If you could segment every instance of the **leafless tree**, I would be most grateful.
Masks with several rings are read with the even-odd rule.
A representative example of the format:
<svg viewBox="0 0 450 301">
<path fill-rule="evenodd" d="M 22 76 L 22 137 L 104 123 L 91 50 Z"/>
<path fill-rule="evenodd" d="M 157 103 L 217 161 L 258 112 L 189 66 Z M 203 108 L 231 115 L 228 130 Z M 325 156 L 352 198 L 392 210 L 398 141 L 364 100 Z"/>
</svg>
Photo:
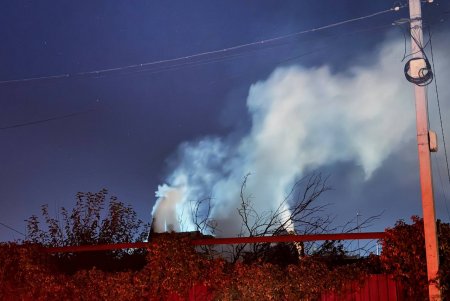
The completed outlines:
<svg viewBox="0 0 450 301">
<path fill-rule="evenodd" d="M 190 204 L 191 215 L 192 221 L 197 231 L 202 232 L 200 233 L 215 235 L 217 228 L 217 222 L 210 217 L 212 208 L 211 203 L 211 197 L 207 197 L 196 201 L 192 201 Z"/>
<path fill-rule="evenodd" d="M 319 201 L 319 197 L 324 193 L 332 189 L 327 183 L 329 177 L 323 177 L 321 173 L 313 173 L 295 182 L 288 194 L 273 210 L 262 211 L 255 208 L 252 195 L 246 192 L 247 184 L 250 174 L 244 177 L 240 190 L 240 202 L 237 211 L 241 221 L 241 225 L 238 237 L 248 236 L 252 237 L 295 234 L 300 235 L 336 232 L 351 232 L 362 229 L 368 226 L 380 216 L 376 215 L 362 221 L 356 226 L 352 227 L 351 221 L 342 226 L 334 226 L 334 217 L 326 212 L 327 204 Z M 243 259 L 250 261 L 268 256 L 275 245 L 268 243 L 255 243 L 253 244 L 237 244 L 223 250 L 233 262 Z M 217 225 L 209 216 L 211 209 L 210 197 L 193 203 L 192 217 L 194 223 L 199 231 L 213 233 L 217 230 Z M 332 250 L 335 243 L 341 243 L 327 241 L 319 244 L 315 243 L 296 243 L 288 244 L 291 252 L 299 257 L 315 252 L 319 253 L 323 250 Z"/>
<path fill-rule="evenodd" d="M 252 200 L 252 196 L 246 194 L 246 186 L 250 174 L 246 175 L 241 186 L 240 197 L 240 206 L 237 210 L 242 222 L 241 229 L 239 236 L 267 236 L 278 235 L 322 233 L 331 231 L 332 217 L 324 212 L 328 204 L 319 204 L 318 199 L 321 194 L 331 189 L 327 184 L 328 177 L 324 177 L 319 173 L 314 173 L 297 181 L 292 187 L 290 191 L 287 195 L 277 206 L 274 210 L 266 211 L 260 211 L 255 208 Z M 233 262 L 245 256 L 249 260 L 263 257 L 273 246 L 269 243 L 257 243 L 249 245 L 244 244 L 234 245 L 230 253 Z M 291 244 L 291 250 L 299 256 L 305 255 L 305 245 L 302 243 Z"/>
<path fill-rule="evenodd" d="M 190 212 L 191 222 L 194 226 L 196 231 L 197 231 L 204 235 L 215 235 L 218 227 L 217 221 L 211 218 L 211 211 L 212 207 L 211 202 L 211 197 L 207 197 L 202 199 L 190 202 Z M 212 258 L 216 256 L 218 252 L 214 246 L 210 245 L 202 246 L 197 246 L 197 250 L 208 256 Z"/>
</svg>

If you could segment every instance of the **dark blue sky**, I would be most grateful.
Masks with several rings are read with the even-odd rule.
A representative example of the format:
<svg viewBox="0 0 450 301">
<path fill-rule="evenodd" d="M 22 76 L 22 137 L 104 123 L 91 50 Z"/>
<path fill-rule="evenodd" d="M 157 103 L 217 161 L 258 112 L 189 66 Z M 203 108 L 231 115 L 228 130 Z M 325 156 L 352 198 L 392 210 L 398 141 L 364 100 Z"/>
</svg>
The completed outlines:
<svg viewBox="0 0 450 301">
<path fill-rule="evenodd" d="M 238 137 L 248 132 L 250 125 L 246 102 L 250 86 L 257 81 L 265 80 L 277 67 L 298 64 L 306 68 L 328 65 L 333 72 L 347 72 L 347 65 L 370 66 L 375 63 L 370 59 L 386 40 L 404 40 L 401 31 L 390 25 L 393 21 L 408 16 L 407 8 L 397 12 L 393 12 L 326 30 L 282 40 L 274 44 L 253 46 L 231 53 L 236 56 L 224 58 L 219 54 L 203 57 L 193 65 L 164 64 L 149 68 L 138 68 L 85 76 L 0 84 L 0 128 L 81 112 L 74 116 L 27 126 L 0 130 L 0 221 L 24 233 L 26 217 L 39 212 L 40 205 L 48 203 L 52 211 L 59 206 L 72 206 L 76 192 L 107 189 L 121 200 L 130 203 L 144 220 L 150 220 L 155 191 L 176 163 L 176 150 L 182 142 L 200 139 L 205 136 Z M 370 14 L 391 8 L 393 1 L 81 1 L 18 1 L 4 1 L 0 7 L 0 81 L 93 71 L 175 58 L 263 40 Z M 334 188 L 326 197 L 342 220 L 352 219 L 358 211 L 367 216 L 385 210 L 383 217 L 372 229 L 381 230 L 399 218 L 408 219 L 411 214 L 420 214 L 420 207 L 415 142 L 404 144 L 407 155 L 397 151 L 388 157 L 368 181 L 364 181 L 359 167 L 350 161 L 321 166 L 319 170 L 331 174 L 330 183 Z M 447 18 L 450 5 L 447 1 L 437 1 L 424 9 L 440 37 L 447 37 L 449 22 L 439 20 Z M 0 225 L 0 241 L 22 238 L 18 234 Z M 438 216 L 448 221 L 450 216 L 444 210 L 443 196 L 439 193 Z M 433 41 L 436 50 L 444 51 L 448 41 Z M 402 77 L 403 70 L 398 69 L 398 77 Z"/>
</svg>

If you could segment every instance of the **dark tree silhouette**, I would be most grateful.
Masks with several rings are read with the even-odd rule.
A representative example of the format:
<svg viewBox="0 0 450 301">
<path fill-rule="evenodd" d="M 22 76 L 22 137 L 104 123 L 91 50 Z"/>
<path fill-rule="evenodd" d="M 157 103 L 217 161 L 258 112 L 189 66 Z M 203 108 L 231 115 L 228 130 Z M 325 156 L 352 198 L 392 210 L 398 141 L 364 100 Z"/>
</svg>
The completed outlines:
<svg viewBox="0 0 450 301">
<path fill-rule="evenodd" d="M 26 241 L 39 244 L 48 247 L 54 247 L 88 245 L 105 244 L 142 241 L 147 238 L 149 225 L 140 220 L 132 207 L 123 203 L 113 196 L 107 200 L 108 192 L 105 188 L 96 193 L 89 192 L 85 193 L 79 192 L 76 196 L 76 203 L 70 212 L 62 206 L 56 218 L 51 216 L 48 209 L 48 205 L 44 205 L 40 208 L 45 225 L 42 225 L 38 216 L 32 215 L 27 221 L 27 232 Z M 62 264 L 67 266 L 69 270 L 76 268 L 95 266 L 100 268 L 120 270 L 122 266 L 133 265 L 132 261 L 136 261 L 137 266 L 145 265 L 145 252 L 141 250 L 114 250 L 116 251 L 67 254 L 63 253 L 57 255 Z M 112 260 L 116 264 L 110 264 Z"/>
</svg>

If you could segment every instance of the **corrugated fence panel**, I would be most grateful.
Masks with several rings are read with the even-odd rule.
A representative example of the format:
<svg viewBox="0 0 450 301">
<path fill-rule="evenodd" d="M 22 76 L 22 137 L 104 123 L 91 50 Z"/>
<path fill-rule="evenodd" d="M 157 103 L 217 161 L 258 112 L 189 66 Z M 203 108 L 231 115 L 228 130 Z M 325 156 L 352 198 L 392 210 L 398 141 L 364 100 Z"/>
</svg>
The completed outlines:
<svg viewBox="0 0 450 301">
<path fill-rule="evenodd" d="M 362 283 L 357 281 L 348 283 L 341 292 L 331 292 L 323 293 L 319 301 L 407 301 L 403 297 L 403 288 L 401 284 L 394 280 L 389 275 L 381 274 L 379 275 L 369 275 Z M 213 300 L 212 294 L 208 291 L 206 287 L 202 285 L 194 285 L 189 293 L 188 301 L 209 301 Z M 186 300 L 173 293 L 168 299 L 168 301 L 184 301 Z"/>
<path fill-rule="evenodd" d="M 323 293 L 320 300 L 323 301 L 404 301 L 402 288 L 401 284 L 395 281 L 388 275 L 380 274 L 382 275 L 369 275 L 364 281 L 362 285 L 357 282 L 349 283 L 346 287 L 343 292 L 329 292 Z"/>
</svg>

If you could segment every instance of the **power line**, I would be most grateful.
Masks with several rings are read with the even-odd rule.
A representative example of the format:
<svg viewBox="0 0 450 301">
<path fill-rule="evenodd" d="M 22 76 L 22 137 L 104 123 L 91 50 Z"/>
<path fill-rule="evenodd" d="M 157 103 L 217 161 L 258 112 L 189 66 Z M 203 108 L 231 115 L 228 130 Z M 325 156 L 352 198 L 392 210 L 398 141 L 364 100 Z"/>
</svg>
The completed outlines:
<svg viewBox="0 0 450 301">
<path fill-rule="evenodd" d="M 21 123 L 16 124 L 2 127 L 0 127 L 0 130 L 4 130 L 9 129 L 23 127 L 38 124 L 47 122 L 57 120 L 68 118 L 76 116 L 90 112 L 95 110 L 87 110 L 85 111 L 77 112 L 59 116 L 57 116 L 49 118 L 37 120 Z"/>
<path fill-rule="evenodd" d="M 438 160 L 436 153 L 433 153 L 433 156 L 435 160 L 435 165 L 438 175 L 440 183 L 441 188 L 441 192 L 444 199 L 444 203 L 448 218 L 449 218 L 450 221 L 450 212 L 448 206 L 448 201 L 447 197 L 446 190 L 444 187 L 443 181 L 442 178 L 441 171 L 438 164 L 436 164 Z"/>
<path fill-rule="evenodd" d="M 440 103 L 438 86 L 435 66 L 434 61 L 434 56 L 433 52 L 432 39 L 431 28 L 430 26 L 428 27 L 429 41 L 430 49 L 432 65 L 433 70 L 435 74 L 434 77 L 435 91 L 437 103 L 439 118 L 442 138 L 443 140 L 444 157 L 445 157 L 448 180 L 450 185 L 450 172 L 448 156 L 446 144 L 444 128 L 443 125 L 441 108 Z M 448 202 L 444 188 L 443 187 L 444 200 L 447 212 L 448 213 L 450 219 L 449 209 L 447 204 Z M 440 172 L 438 169 L 439 175 L 439 177 L 441 177 Z M 441 185 L 443 185 L 442 180 L 441 181 Z"/>
<path fill-rule="evenodd" d="M 443 139 L 443 144 L 445 157 L 446 161 L 447 171 L 449 182 L 450 184 L 450 173 L 448 157 L 446 143 L 444 129 L 443 125 L 441 109 L 439 96 L 437 80 L 436 75 L 435 76 L 435 81 L 434 79 L 436 97 L 438 108 L 439 118 L 440 122 L 441 132 Z M 432 66 L 435 73 L 436 71 L 434 62 L 433 45 L 432 47 L 431 34 L 431 30 L 429 30 L 430 51 L 431 52 Z"/>
<path fill-rule="evenodd" d="M 254 49 L 250 49 L 240 52 L 227 54 L 217 57 L 203 59 L 199 59 L 194 61 L 182 62 L 167 66 L 162 66 L 158 68 L 153 67 L 135 70 L 119 73 L 113 75 L 107 74 L 97 76 L 94 78 L 115 77 L 120 77 L 145 73 L 150 75 L 154 74 L 158 74 L 162 72 L 175 71 L 186 68 L 202 66 L 207 64 L 223 62 L 232 60 L 250 55 L 257 51 L 274 49 L 274 48 L 287 45 L 297 41 L 286 41 L 284 42 L 270 45 L 266 44 L 268 47 Z M 276 64 L 284 63 L 302 58 L 309 55 L 312 55 L 325 50 L 326 48 L 330 48 L 330 46 L 323 46 L 325 47 L 316 48 L 298 55 L 291 56 L 277 61 Z M 346 32 L 342 34 L 328 36 L 325 38 L 331 39 L 348 35 L 358 34 L 359 33 L 384 29 L 393 26 L 390 24 L 388 25 L 383 25 L 350 32 Z M 322 40 L 325 37 L 321 37 Z"/>
<path fill-rule="evenodd" d="M 24 233 L 17 230 L 1 222 L 0 221 L 0 225 L 4 226 L 4 227 L 9 229 L 15 232 L 24 236 L 26 236 Z"/>
<path fill-rule="evenodd" d="M 160 60 L 144 63 L 130 65 L 119 67 L 82 72 L 71 74 L 67 73 L 63 74 L 47 76 L 16 79 L 0 81 L 0 85 L 4 85 L 14 83 L 20 83 L 33 81 L 57 79 L 76 77 L 93 76 L 99 76 L 105 73 L 145 67 L 190 60 L 206 56 L 220 54 L 226 54 L 233 51 L 244 49 L 254 46 L 259 46 L 275 42 L 302 35 L 319 31 L 370 18 L 395 11 L 398 11 L 407 5 L 399 5 L 399 6 L 367 15 L 346 20 L 314 28 L 276 37 L 249 43 L 242 44 L 217 50 L 208 51 L 180 57 L 169 59 Z"/>
</svg>

